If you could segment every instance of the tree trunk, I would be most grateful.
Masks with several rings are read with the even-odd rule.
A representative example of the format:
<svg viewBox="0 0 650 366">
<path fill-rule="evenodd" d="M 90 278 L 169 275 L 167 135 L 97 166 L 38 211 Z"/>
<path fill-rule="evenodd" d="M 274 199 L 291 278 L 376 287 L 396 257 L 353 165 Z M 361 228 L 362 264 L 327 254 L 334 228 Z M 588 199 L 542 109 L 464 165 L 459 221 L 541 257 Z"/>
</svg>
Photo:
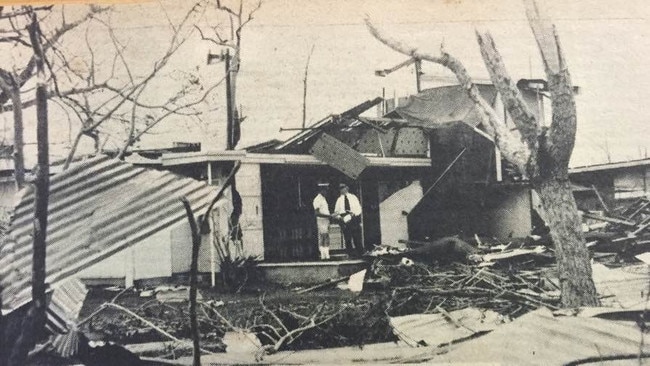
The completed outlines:
<svg viewBox="0 0 650 366">
<path fill-rule="evenodd" d="M 193 366 L 201 366 L 200 356 L 200 334 L 198 326 L 197 309 L 196 311 L 197 302 L 198 268 L 198 259 L 201 242 L 201 237 L 200 230 L 189 202 L 184 196 L 181 201 L 186 211 L 186 215 L 190 226 L 192 242 L 190 276 L 189 301 L 189 311 L 190 325 L 193 344 Z"/>
<path fill-rule="evenodd" d="M 13 154 L 15 175 L 16 184 L 19 189 L 23 188 L 25 181 L 24 148 L 23 130 L 22 103 L 20 95 L 20 91 L 17 84 L 13 82 L 11 93 L 12 106 L 14 107 L 13 111 L 14 127 L 14 150 Z"/>
<path fill-rule="evenodd" d="M 8 365 L 24 365 L 29 351 L 40 340 L 45 336 L 46 311 L 47 307 L 46 300 L 46 243 L 47 221 L 49 194 L 49 142 L 47 101 L 48 97 L 44 55 L 40 39 L 40 29 L 36 15 L 32 14 L 32 22 L 28 29 L 36 61 L 39 79 L 37 83 L 36 96 L 38 165 L 36 171 L 34 202 L 34 229 L 32 263 L 32 304 L 27 316 L 23 319 L 21 332 L 11 353 Z"/>
<path fill-rule="evenodd" d="M 545 212 L 545 218 L 550 229 L 550 234 L 553 239 L 561 286 L 562 306 L 568 308 L 582 306 L 598 306 L 599 303 L 594 283 L 592 279 L 592 272 L 588 250 L 585 246 L 581 228 L 581 222 L 572 192 L 570 183 L 568 179 L 549 178 L 536 183 L 534 187 L 540 196 L 542 208 Z"/>
</svg>

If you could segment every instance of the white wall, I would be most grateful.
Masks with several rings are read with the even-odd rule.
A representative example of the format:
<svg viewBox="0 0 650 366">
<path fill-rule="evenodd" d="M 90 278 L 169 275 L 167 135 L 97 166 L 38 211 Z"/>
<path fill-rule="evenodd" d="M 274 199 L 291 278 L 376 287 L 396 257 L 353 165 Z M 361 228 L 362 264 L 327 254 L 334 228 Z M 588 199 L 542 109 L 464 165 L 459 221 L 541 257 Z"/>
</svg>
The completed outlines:
<svg viewBox="0 0 650 366">
<path fill-rule="evenodd" d="M 245 255 L 250 256 L 257 256 L 261 261 L 264 257 L 263 217 L 262 214 L 262 199 L 261 180 L 260 165 L 253 163 L 244 163 L 237 174 L 236 179 L 237 189 L 242 199 L 242 215 L 240 219 L 240 223 L 242 230 Z"/>
<path fill-rule="evenodd" d="M 648 170 L 629 170 L 627 171 L 619 171 L 614 177 L 614 181 L 615 199 L 625 199 L 643 197 L 647 192 L 646 181 L 648 174 Z"/>
<path fill-rule="evenodd" d="M 127 271 L 134 270 L 134 279 L 141 279 L 161 277 L 170 277 L 172 273 L 172 254 L 170 238 L 171 229 L 168 228 L 146 238 L 139 243 L 131 247 L 121 251 L 106 259 L 80 272 L 77 276 L 83 279 L 101 279 L 122 278 L 126 277 Z"/>
<path fill-rule="evenodd" d="M 394 193 L 379 204 L 381 239 L 383 245 L 387 245 L 405 248 L 406 244 L 400 244 L 399 240 L 409 240 L 407 215 L 403 215 L 403 211 L 407 213 L 411 211 L 415 206 L 423 197 L 423 190 L 420 181 L 415 181 L 408 186 Z"/>
</svg>

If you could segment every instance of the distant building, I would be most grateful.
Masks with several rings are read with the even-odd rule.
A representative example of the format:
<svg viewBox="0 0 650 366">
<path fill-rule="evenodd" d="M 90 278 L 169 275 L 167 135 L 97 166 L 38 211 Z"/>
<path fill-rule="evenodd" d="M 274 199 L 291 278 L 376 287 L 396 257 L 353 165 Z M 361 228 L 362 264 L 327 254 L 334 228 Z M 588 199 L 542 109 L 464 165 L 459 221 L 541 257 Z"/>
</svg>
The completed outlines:
<svg viewBox="0 0 650 366">
<path fill-rule="evenodd" d="M 595 187 L 598 191 L 605 203 L 611 208 L 629 203 L 650 194 L 650 159 L 641 159 L 629 161 L 599 164 L 577 167 L 570 169 L 570 178 L 573 183 L 586 187 Z M 576 197 L 581 205 L 586 209 L 599 209 L 598 198 L 593 194 L 583 194 L 577 193 Z"/>
</svg>

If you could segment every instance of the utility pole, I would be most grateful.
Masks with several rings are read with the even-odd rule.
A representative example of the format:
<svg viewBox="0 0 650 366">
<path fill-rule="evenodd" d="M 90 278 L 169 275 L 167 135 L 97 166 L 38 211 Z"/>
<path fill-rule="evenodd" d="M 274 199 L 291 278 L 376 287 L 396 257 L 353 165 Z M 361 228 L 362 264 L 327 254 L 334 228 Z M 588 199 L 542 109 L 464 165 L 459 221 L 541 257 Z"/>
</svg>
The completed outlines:
<svg viewBox="0 0 650 366">
<path fill-rule="evenodd" d="M 207 59 L 207 64 L 211 64 L 215 60 L 224 62 L 225 66 L 226 99 L 227 118 L 226 133 L 226 150 L 233 150 L 235 145 L 234 136 L 234 117 L 233 102 L 232 98 L 233 94 L 232 89 L 231 72 L 232 74 L 231 65 L 231 57 L 228 49 L 225 51 L 218 55 L 209 53 Z"/>
<path fill-rule="evenodd" d="M 416 85 L 416 89 L 419 94 L 421 91 L 421 78 L 420 78 L 422 74 L 421 67 L 421 60 L 419 59 L 415 59 L 415 65 Z"/>
</svg>

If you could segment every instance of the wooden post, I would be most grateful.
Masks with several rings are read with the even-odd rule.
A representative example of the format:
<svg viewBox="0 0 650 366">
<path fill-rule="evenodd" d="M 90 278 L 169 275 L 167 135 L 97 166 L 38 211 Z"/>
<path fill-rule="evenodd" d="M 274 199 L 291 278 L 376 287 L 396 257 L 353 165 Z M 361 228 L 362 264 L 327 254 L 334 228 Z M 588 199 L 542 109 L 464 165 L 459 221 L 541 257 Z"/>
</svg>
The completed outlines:
<svg viewBox="0 0 650 366">
<path fill-rule="evenodd" d="M 227 119 L 227 130 L 226 137 L 227 139 L 226 150 L 232 150 L 234 147 L 234 133 L 233 109 L 231 77 L 231 57 L 228 48 L 225 52 L 224 58 L 226 77 L 225 75 L 226 89 L 226 97 Z"/>
<path fill-rule="evenodd" d="M 134 254 L 135 249 L 133 247 L 129 247 L 126 251 L 125 270 L 125 288 L 129 288 L 134 286 L 135 274 L 135 252 Z"/>
<path fill-rule="evenodd" d="M 419 94 L 421 91 L 421 60 L 417 59 L 415 61 L 416 87 L 416 89 Z"/>
<path fill-rule="evenodd" d="M 213 239 L 213 235 L 209 233 L 208 244 L 210 247 L 210 256 L 211 278 L 211 286 L 214 287 L 216 286 L 216 260 L 215 256 L 216 256 Z M 211 162 L 207 162 L 207 179 L 208 185 L 212 185 L 212 167 Z M 211 227 L 211 233 L 215 229 Z M 210 221 L 208 217 L 208 222 L 210 225 Z M 209 214 L 211 213 L 206 213 Z"/>
</svg>

